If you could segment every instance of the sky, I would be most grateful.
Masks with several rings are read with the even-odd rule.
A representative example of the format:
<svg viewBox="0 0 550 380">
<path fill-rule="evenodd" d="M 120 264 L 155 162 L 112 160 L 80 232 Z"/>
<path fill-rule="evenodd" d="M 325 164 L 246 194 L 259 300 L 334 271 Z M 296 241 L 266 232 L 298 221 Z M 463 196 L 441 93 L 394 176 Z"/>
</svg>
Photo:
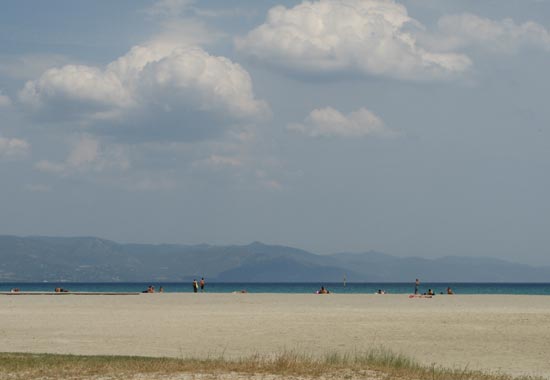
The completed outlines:
<svg viewBox="0 0 550 380">
<path fill-rule="evenodd" d="M 96 236 L 122 242 L 209 244 L 247 244 L 253 241 L 298 247 L 317 253 L 377 251 L 404 257 L 487 256 L 536 265 L 550 265 L 550 0 L 313 0 L 309 1 L 133 0 L 83 2 L 14 0 L 3 2 L 0 18 L 0 233 L 19 235 Z"/>
</svg>

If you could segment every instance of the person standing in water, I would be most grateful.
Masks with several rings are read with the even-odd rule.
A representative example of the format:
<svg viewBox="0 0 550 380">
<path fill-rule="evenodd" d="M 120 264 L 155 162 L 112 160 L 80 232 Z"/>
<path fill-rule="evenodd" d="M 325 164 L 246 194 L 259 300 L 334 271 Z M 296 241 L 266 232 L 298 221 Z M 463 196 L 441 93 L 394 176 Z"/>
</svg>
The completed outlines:
<svg viewBox="0 0 550 380">
<path fill-rule="evenodd" d="M 203 276 L 200 281 L 200 286 L 201 292 L 204 292 L 205 281 Z"/>
<path fill-rule="evenodd" d="M 414 294 L 418 294 L 418 293 L 420 282 L 418 278 L 415 281 L 415 287 Z"/>
<path fill-rule="evenodd" d="M 193 282 L 193 289 L 194 293 L 197 293 L 198 291 L 198 283 L 196 279 L 194 279 Z"/>
</svg>

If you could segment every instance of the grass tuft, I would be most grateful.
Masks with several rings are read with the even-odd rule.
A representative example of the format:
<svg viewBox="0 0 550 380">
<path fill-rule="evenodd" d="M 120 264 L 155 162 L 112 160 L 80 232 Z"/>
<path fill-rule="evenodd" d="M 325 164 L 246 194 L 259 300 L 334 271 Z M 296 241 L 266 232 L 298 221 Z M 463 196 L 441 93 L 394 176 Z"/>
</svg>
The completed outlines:
<svg viewBox="0 0 550 380">
<path fill-rule="evenodd" d="M 434 365 L 424 366 L 406 356 L 383 349 L 376 349 L 365 352 L 351 353 L 341 353 L 331 352 L 320 357 L 316 357 L 296 351 L 285 351 L 276 355 L 253 355 L 249 357 L 232 360 L 220 356 L 203 359 L 189 358 L 178 359 L 119 356 L 88 356 L 14 353 L 0 353 L 0 379 L 23 379 L 27 380 L 54 379 L 132 378 L 142 376 L 148 379 L 181 374 L 190 374 L 194 378 L 196 374 L 221 374 L 266 375 L 282 377 L 295 376 L 305 378 L 335 378 L 364 379 L 437 380 L 544 380 L 536 377 L 513 377 L 506 374 L 475 371 L 466 368 L 458 369 L 450 369 Z"/>
</svg>

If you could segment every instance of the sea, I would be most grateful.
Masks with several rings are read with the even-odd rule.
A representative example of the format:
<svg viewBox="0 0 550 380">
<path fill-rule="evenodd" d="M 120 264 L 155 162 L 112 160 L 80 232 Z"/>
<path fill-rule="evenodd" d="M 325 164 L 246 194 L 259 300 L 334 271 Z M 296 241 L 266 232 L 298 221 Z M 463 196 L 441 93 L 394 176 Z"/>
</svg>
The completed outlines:
<svg viewBox="0 0 550 380">
<path fill-rule="evenodd" d="M 414 283 L 395 282 L 373 283 L 366 282 L 362 283 L 327 283 L 319 282 L 297 283 L 270 283 L 206 282 L 205 292 L 212 293 L 226 293 L 239 292 L 244 290 L 248 293 L 310 294 L 315 293 L 322 285 L 332 293 L 343 294 L 373 294 L 381 290 L 389 294 L 410 294 L 414 292 Z M 8 292 L 14 288 L 19 288 L 22 292 L 28 291 L 49 292 L 58 287 L 74 292 L 143 292 L 149 285 L 153 285 L 157 291 L 161 285 L 166 293 L 188 293 L 193 292 L 192 282 L 121 282 L 97 283 L 67 282 L 41 282 L 37 283 L 5 282 L 0 284 L 0 292 Z M 451 287 L 455 294 L 490 294 L 513 295 L 550 295 L 550 283 L 453 283 L 427 282 L 420 285 L 419 292 L 423 293 L 431 289 L 437 294 L 446 292 L 447 287 Z"/>
</svg>

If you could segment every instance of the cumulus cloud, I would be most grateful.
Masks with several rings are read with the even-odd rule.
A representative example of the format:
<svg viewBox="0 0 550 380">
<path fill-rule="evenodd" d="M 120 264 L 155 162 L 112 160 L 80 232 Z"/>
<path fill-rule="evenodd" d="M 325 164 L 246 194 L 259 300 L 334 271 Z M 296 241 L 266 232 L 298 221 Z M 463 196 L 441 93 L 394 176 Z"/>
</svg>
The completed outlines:
<svg viewBox="0 0 550 380">
<path fill-rule="evenodd" d="M 361 108 L 346 115 L 331 107 L 326 107 L 313 110 L 306 118 L 303 123 L 293 123 L 288 125 L 289 130 L 311 137 L 326 137 L 357 138 L 370 136 L 387 137 L 395 136 L 397 133 L 389 129 L 385 126 L 382 119 L 366 108 Z"/>
<path fill-rule="evenodd" d="M 84 115 L 97 118 L 114 113 L 114 112 L 133 105 L 133 98 L 118 76 L 113 71 L 103 71 L 98 68 L 80 65 L 67 65 L 60 68 L 48 69 L 38 80 L 27 82 L 19 95 L 19 100 L 33 111 L 38 112 L 50 111 L 52 117 L 59 116 L 65 118 Z"/>
<path fill-rule="evenodd" d="M 15 159 L 25 157 L 29 153 L 30 149 L 30 144 L 26 141 L 21 139 L 15 138 L 7 138 L 0 135 L 0 158 Z"/>
<path fill-rule="evenodd" d="M 65 176 L 77 173 L 88 172 L 123 171 L 127 170 L 130 166 L 130 162 L 126 155 L 123 148 L 119 146 L 102 146 L 98 140 L 90 136 L 85 135 L 80 137 L 74 144 L 66 159 L 61 162 L 54 162 L 47 160 L 38 161 L 35 165 L 36 169 L 43 172 L 53 173 Z"/>
<path fill-rule="evenodd" d="M 550 34 L 548 30 L 540 24 L 530 21 L 519 24 L 509 18 L 501 20 L 493 20 L 468 13 L 449 15 L 442 17 L 438 22 L 438 27 L 440 31 L 439 47 L 453 49 L 471 46 L 476 46 L 486 50 L 498 52 L 514 53 L 519 49 L 526 46 L 550 51 Z"/>
<path fill-rule="evenodd" d="M 90 124 L 101 122 L 139 126 L 154 129 L 157 133 L 166 123 L 170 128 L 179 130 L 184 137 L 186 130 L 194 131 L 210 124 L 218 127 L 239 122 L 263 119 L 269 115 L 269 108 L 265 102 L 255 98 L 251 77 L 240 65 L 224 57 L 211 55 L 198 46 L 177 46 L 168 41 L 157 42 L 133 47 L 128 53 L 103 68 L 80 65 L 69 65 L 48 70 L 36 80 L 28 81 L 19 94 L 19 101 L 37 117 L 49 120 L 77 120 Z"/>
<path fill-rule="evenodd" d="M 272 65 L 300 72 L 339 73 L 352 71 L 364 75 L 379 75 L 403 79 L 425 79 L 444 78 L 464 72 L 471 64 L 470 59 L 464 55 L 431 51 L 419 46 L 415 37 L 409 30 L 423 27 L 417 21 L 408 16 L 406 8 L 392 0 L 320 0 L 318 1 L 305 1 L 292 8 L 277 6 L 270 10 L 265 23 L 254 29 L 244 37 L 236 40 L 236 47 L 245 54 Z"/>
</svg>

